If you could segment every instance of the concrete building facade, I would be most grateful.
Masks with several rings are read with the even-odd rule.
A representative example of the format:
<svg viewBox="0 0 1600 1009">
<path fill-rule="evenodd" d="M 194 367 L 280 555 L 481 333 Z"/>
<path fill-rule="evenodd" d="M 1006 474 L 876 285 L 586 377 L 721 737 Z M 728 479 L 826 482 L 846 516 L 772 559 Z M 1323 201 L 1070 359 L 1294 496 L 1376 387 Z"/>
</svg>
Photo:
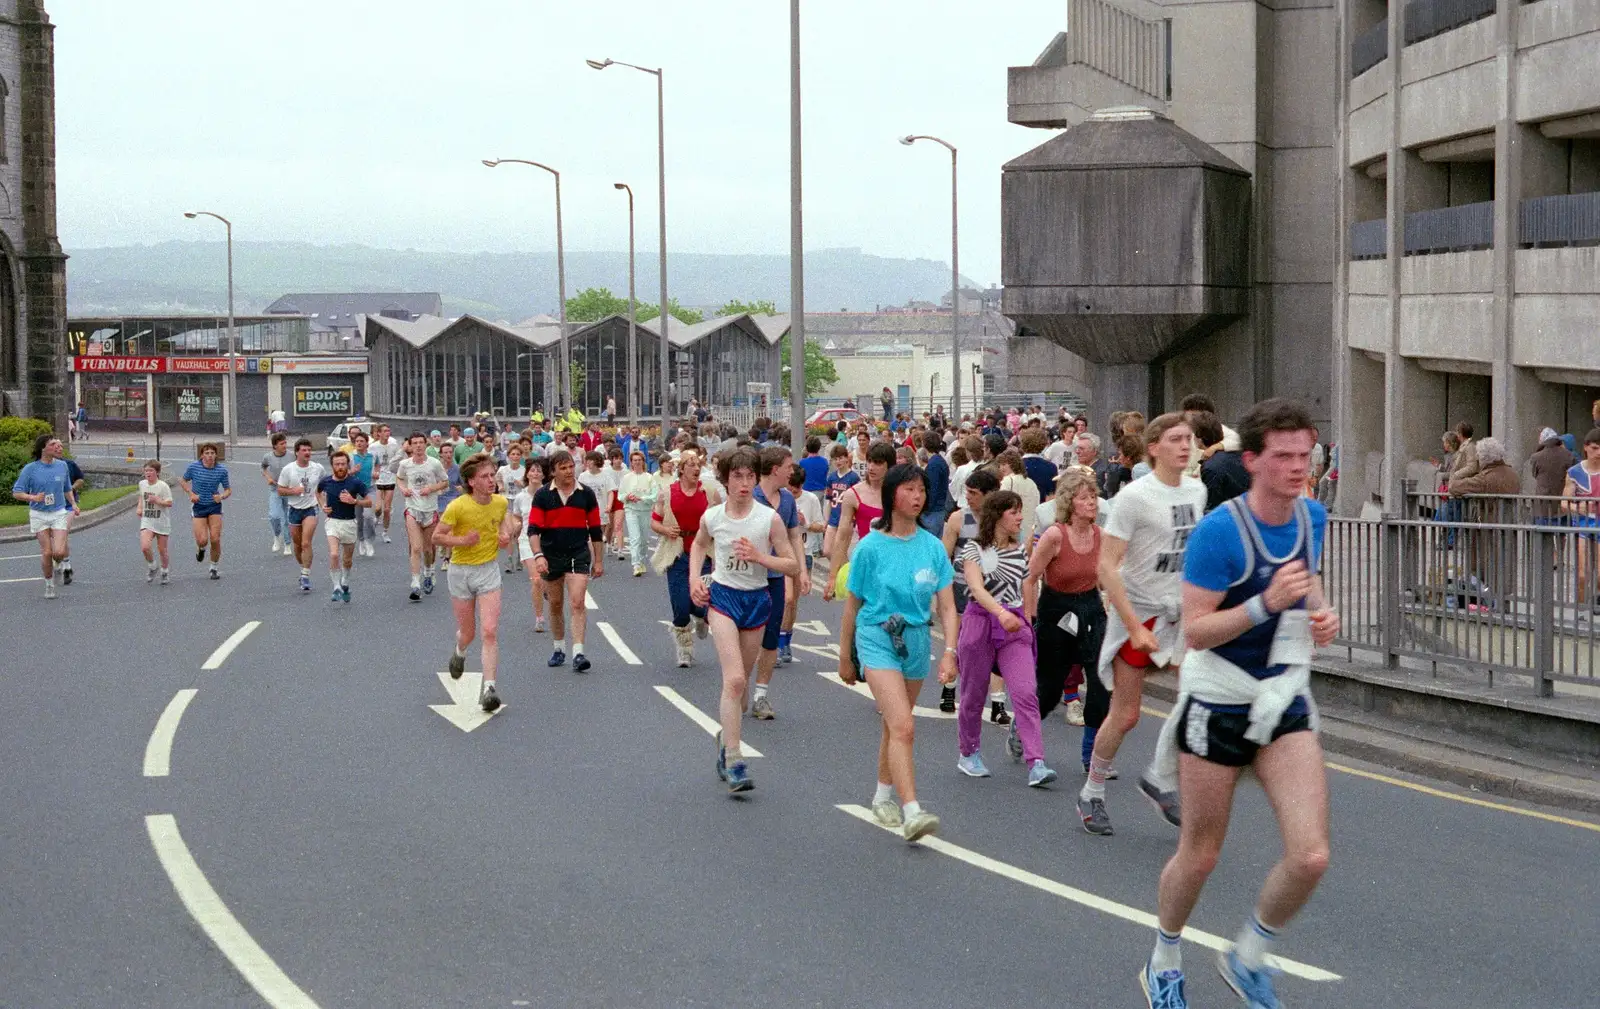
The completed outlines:
<svg viewBox="0 0 1600 1009">
<path fill-rule="evenodd" d="M 1209 393 L 1229 416 L 1268 394 L 1301 398 L 1324 421 L 1334 415 L 1329 374 L 1333 332 L 1333 234 L 1327 224 L 1334 212 L 1336 130 L 1333 114 L 1339 15 L 1332 0 L 1177 2 L 1150 0 L 1067 0 L 1067 26 L 1031 66 L 1009 69 L 1008 112 L 1011 123 L 1058 131 L 1085 121 L 1097 110 L 1138 105 L 1167 118 L 1238 167 L 1250 178 L 1247 310 L 1241 317 L 1191 339 L 1179 339 L 1175 352 L 1131 364 L 1090 358 L 1091 409 L 1100 417 L 1120 407 L 1160 410 L 1193 390 Z M 1128 210 L 1110 201 L 1100 211 L 1111 216 Z"/>
<path fill-rule="evenodd" d="M 37 416 L 51 420 L 58 430 L 65 431 L 69 396 L 67 365 L 65 260 L 56 231 L 56 209 L 53 26 L 41 0 L 0 0 L 0 413 Z"/>
<path fill-rule="evenodd" d="M 1600 7 L 1598 0 L 1411 0 L 1342 0 L 1337 104 L 1340 141 L 1335 310 L 1340 337 L 1333 362 L 1343 460 L 1340 502 L 1348 508 L 1374 500 L 1396 507 L 1401 479 L 1426 475 L 1443 431 L 1463 420 L 1505 442 L 1514 464 L 1532 452 L 1542 426 L 1584 437 L 1600 387 Z"/>
</svg>

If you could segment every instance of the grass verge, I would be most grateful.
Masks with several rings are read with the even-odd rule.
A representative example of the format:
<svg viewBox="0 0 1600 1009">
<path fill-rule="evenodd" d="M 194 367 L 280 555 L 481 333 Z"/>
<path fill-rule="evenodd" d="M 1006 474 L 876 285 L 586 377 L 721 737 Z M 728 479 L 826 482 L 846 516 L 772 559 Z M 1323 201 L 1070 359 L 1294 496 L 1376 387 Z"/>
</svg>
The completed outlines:
<svg viewBox="0 0 1600 1009">
<path fill-rule="evenodd" d="M 85 512 L 135 492 L 137 485 L 128 485 L 120 487 L 88 490 L 80 498 L 80 509 Z M 0 528 L 20 526 L 28 523 L 28 506 L 23 503 L 13 505 L 0 505 Z"/>
</svg>

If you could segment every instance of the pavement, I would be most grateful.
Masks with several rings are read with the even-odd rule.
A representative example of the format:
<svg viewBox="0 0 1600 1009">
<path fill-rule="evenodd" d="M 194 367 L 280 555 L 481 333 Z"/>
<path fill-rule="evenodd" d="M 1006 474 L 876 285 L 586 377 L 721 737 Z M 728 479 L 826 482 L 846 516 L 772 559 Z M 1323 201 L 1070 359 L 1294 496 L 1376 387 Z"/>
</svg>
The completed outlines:
<svg viewBox="0 0 1600 1009">
<path fill-rule="evenodd" d="M 918 718 L 919 793 L 944 820 L 938 838 L 911 846 L 858 817 L 871 798 L 878 727 L 871 701 L 833 678 L 838 606 L 803 601 L 795 664 L 781 668 L 774 688 L 775 722 L 746 722 L 756 789 L 732 799 L 713 775 L 713 739 L 685 709 L 714 714 L 720 680 L 707 642 L 690 670 L 672 668 L 665 585 L 612 562 L 593 588 L 587 675 L 546 667 L 550 638 L 533 632 L 525 576 L 506 576 L 500 684 L 506 707 L 468 732 L 430 708 L 451 702 L 439 678 L 454 633 L 445 589 L 409 604 L 401 544 L 357 560 L 351 604 L 329 603 L 325 543 L 318 542 L 313 593 L 298 592 L 294 562 L 268 553 L 264 499 L 241 489 L 228 504 L 223 580 L 210 582 L 175 526 L 173 584 L 146 585 L 131 515 L 73 535 L 76 580 L 55 602 L 43 599 L 32 554 L 19 544 L 0 551 L 0 653 L 7 656 L 9 702 L 0 712 L 0 1005 L 99 1007 L 789 1006 L 1143 1006 L 1135 976 L 1150 949 L 1156 878 L 1176 839 L 1132 785 L 1154 746 L 1155 718 L 1130 735 L 1108 797 L 1115 837 L 1085 835 L 1073 811 L 1080 731 L 1051 718 L 1046 751 L 1063 780 L 1037 791 L 1005 756 L 1002 730 L 984 724 L 989 780 L 959 776 L 953 719 Z M 1600 927 L 1600 820 L 1341 757 L 1329 762 L 1335 845 L 1329 875 L 1282 943 L 1284 1003 L 1299 1007 L 1593 1006 L 1593 935 Z M 1262 793 L 1247 783 L 1238 794 L 1231 839 L 1196 911 L 1184 950 L 1192 1006 L 1237 1005 L 1212 968 L 1212 949 L 1234 935 L 1280 846 Z"/>
</svg>

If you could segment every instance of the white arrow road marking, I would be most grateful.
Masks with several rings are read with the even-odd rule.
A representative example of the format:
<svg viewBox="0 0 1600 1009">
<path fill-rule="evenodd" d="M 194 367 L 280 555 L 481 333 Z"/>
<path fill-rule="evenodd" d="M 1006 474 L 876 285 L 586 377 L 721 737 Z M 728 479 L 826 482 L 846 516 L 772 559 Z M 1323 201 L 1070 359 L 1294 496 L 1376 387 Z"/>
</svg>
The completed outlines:
<svg viewBox="0 0 1600 1009">
<path fill-rule="evenodd" d="M 169 775 L 171 750 L 182 715 L 197 693 L 197 689 L 187 688 L 178 691 L 160 715 L 148 741 L 143 763 L 143 775 L 147 777 L 164 777 Z"/>
<path fill-rule="evenodd" d="M 831 643 L 820 646 L 797 644 L 791 644 L 792 648 L 837 661 L 839 657 L 839 647 L 837 643 Z"/>
<path fill-rule="evenodd" d="M 869 699 L 874 699 L 869 686 L 859 679 L 854 685 L 845 684 L 838 676 L 837 671 L 825 671 L 819 670 L 816 674 L 830 682 L 845 687 Z M 946 713 L 934 708 L 918 705 L 913 707 L 913 714 L 918 717 L 935 719 L 952 720 L 957 717 L 956 713 Z"/>
<path fill-rule="evenodd" d="M 202 670 L 215 670 L 219 668 L 239 645 L 256 629 L 260 626 L 260 621 L 252 620 L 243 625 L 218 647 L 202 665 Z"/>
<path fill-rule="evenodd" d="M 482 682 L 482 672 L 465 672 L 460 679 L 452 679 L 448 672 L 440 672 L 436 674 L 452 700 L 450 704 L 428 705 L 431 709 L 464 732 L 471 732 L 505 710 L 507 706 L 503 703 L 494 713 L 484 712 L 479 704 Z"/>
<path fill-rule="evenodd" d="M 935 837 L 925 837 L 916 843 L 936 852 L 1080 905 L 1150 929 L 1156 928 L 1158 923 L 1155 915 L 1053 880 Z M 1341 976 L 1310 965 L 1280 957 L 1269 957 L 1273 964 L 1284 972 L 1311 981 L 1342 981 Z M 1231 948 L 1232 940 L 1191 927 L 1186 927 L 1182 934 L 1188 941 L 1219 951 Z M 877 823 L 869 809 L 856 804 L 837 804 L 836 808 L 871 825 L 898 835 L 901 831 Z"/>
<path fill-rule="evenodd" d="M 637 656 L 625 643 L 610 623 L 603 621 L 598 621 L 596 625 L 608 642 L 626 664 L 638 666 L 644 664 Z"/>
<path fill-rule="evenodd" d="M 714 738 L 720 729 L 720 724 L 684 698 L 675 690 L 668 686 L 656 685 L 654 690 Z M 750 745 L 748 741 L 741 740 L 742 749 L 746 757 L 764 757 L 762 753 Z"/>
<path fill-rule="evenodd" d="M 821 620 L 811 620 L 809 621 L 796 621 L 792 630 L 800 631 L 827 638 L 836 636 Z"/>
<path fill-rule="evenodd" d="M 168 813 L 146 816 L 147 831 L 156 854 L 185 907 L 209 938 L 264 1000 L 275 1009 L 317 1009 L 317 1004 L 285 974 L 231 913 L 206 878 L 181 837 L 175 818 Z"/>
</svg>

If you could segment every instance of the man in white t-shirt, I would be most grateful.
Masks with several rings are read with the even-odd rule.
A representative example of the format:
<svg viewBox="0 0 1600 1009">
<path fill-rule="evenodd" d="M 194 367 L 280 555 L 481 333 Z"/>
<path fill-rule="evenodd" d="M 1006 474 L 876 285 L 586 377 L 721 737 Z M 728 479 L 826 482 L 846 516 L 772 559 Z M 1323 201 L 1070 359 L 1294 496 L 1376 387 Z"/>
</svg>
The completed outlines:
<svg viewBox="0 0 1600 1009">
<path fill-rule="evenodd" d="M 427 454 L 428 442 L 419 432 L 408 438 L 407 447 L 410 454 L 396 465 L 396 479 L 404 502 L 403 511 L 407 534 L 411 577 L 409 599 L 414 602 L 419 601 L 422 594 L 431 594 L 434 586 L 435 568 L 435 550 L 431 538 L 438 520 L 439 494 L 450 486 L 446 469 L 440 459 Z"/>
<path fill-rule="evenodd" d="M 1113 830 L 1104 804 L 1105 782 L 1121 742 L 1139 719 L 1144 673 L 1176 666 L 1182 654 L 1181 612 L 1183 559 L 1188 537 L 1205 510 L 1206 492 L 1202 482 L 1185 474 L 1192 448 L 1193 434 L 1181 413 L 1161 414 L 1147 426 L 1143 435 L 1153 471 L 1122 488 L 1104 532 L 1099 565 L 1100 583 L 1110 604 L 1097 674 L 1112 693 L 1111 707 L 1095 738 L 1088 776 L 1076 804 L 1086 832 L 1109 836 Z M 1146 794 L 1164 810 L 1175 797 Z"/>
<path fill-rule="evenodd" d="M 395 467 L 404 456 L 405 447 L 392 436 L 390 425 L 379 423 L 374 429 L 374 434 L 368 450 L 373 457 L 373 474 L 374 523 L 381 522 L 382 541 L 387 544 L 392 542 L 389 533 L 396 482 Z"/>
<path fill-rule="evenodd" d="M 1074 460 L 1075 453 L 1074 446 L 1076 431 L 1073 425 L 1066 423 L 1061 426 L 1057 439 L 1049 444 L 1042 452 L 1042 456 L 1059 470 Z"/>
<path fill-rule="evenodd" d="M 325 467 L 311 459 L 312 442 L 304 436 L 295 442 L 295 460 L 283 467 L 278 480 L 278 492 L 286 501 L 294 556 L 301 566 L 299 584 L 302 592 L 311 592 L 310 576 L 316 527 L 320 515 L 316 491 L 317 484 L 326 473 Z"/>
</svg>

